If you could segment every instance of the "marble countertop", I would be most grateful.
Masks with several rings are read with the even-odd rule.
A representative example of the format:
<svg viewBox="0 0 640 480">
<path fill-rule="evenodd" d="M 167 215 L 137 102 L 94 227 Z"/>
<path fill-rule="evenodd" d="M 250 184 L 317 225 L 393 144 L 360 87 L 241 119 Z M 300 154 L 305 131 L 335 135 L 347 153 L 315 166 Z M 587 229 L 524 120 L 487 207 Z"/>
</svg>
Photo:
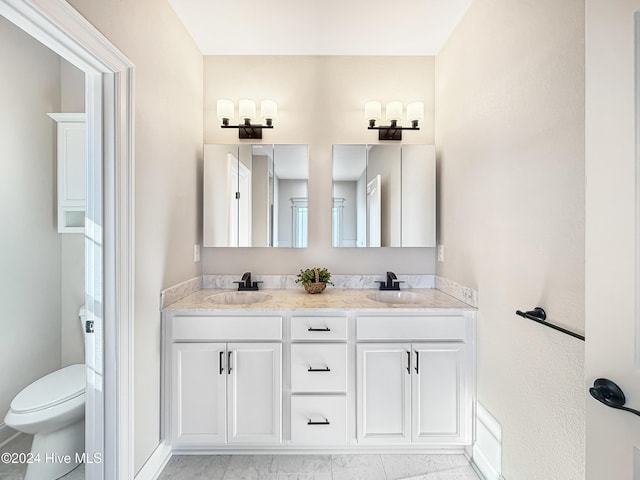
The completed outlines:
<svg viewBox="0 0 640 480">
<path fill-rule="evenodd" d="M 227 289 L 202 289 L 164 308 L 169 311 L 200 311 L 204 310 L 213 311 L 245 310 L 254 312 L 280 310 L 313 310 L 318 309 L 333 310 L 340 309 L 374 311 L 382 309 L 411 312 L 420 309 L 443 309 L 476 310 L 475 308 L 437 289 L 402 289 L 401 292 L 410 292 L 418 295 L 418 303 L 405 304 L 401 303 L 384 303 L 369 299 L 367 295 L 379 293 L 378 289 L 357 289 L 337 288 L 328 286 L 322 294 L 308 294 L 302 287 L 293 289 L 263 289 L 260 293 L 270 295 L 270 299 L 262 302 L 250 304 L 218 304 L 208 300 L 209 296 L 234 291 Z"/>
</svg>

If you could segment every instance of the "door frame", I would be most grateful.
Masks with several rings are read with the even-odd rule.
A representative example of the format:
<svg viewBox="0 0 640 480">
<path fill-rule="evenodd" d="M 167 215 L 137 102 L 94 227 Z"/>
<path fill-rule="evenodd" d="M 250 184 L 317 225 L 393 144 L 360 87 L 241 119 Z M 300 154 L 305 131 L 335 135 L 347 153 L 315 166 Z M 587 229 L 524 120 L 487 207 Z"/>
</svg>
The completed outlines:
<svg viewBox="0 0 640 480">
<path fill-rule="evenodd" d="M 608 378 L 619 383 L 631 408 L 638 408 L 639 400 L 640 360 L 636 357 L 640 347 L 640 332 L 638 328 L 640 273 L 640 174 L 639 149 L 640 105 L 638 98 L 640 23 L 640 0 L 586 0 L 585 32 L 585 167 L 586 173 L 585 206 L 585 355 L 586 437 L 585 470 L 587 479 L 615 478 L 636 479 L 640 466 L 637 417 L 604 406 L 589 396 L 589 389 L 597 378 Z"/>
<path fill-rule="evenodd" d="M 96 398 L 103 403 L 104 442 L 102 464 L 104 478 L 134 478 L 133 447 L 133 362 L 134 252 L 134 129 L 134 65 L 92 25 L 64 0 L 0 0 L 0 14 L 27 33 L 86 73 L 87 140 L 89 152 L 88 165 L 95 173 L 89 173 L 88 181 L 99 180 L 102 187 L 86 202 L 101 209 L 97 218 L 102 218 L 102 225 L 96 225 L 92 232 L 102 241 L 102 277 L 97 279 L 102 297 L 98 301 L 103 312 L 103 352 L 104 372 L 102 398 Z M 88 478 L 94 478 L 88 470 Z"/>
</svg>

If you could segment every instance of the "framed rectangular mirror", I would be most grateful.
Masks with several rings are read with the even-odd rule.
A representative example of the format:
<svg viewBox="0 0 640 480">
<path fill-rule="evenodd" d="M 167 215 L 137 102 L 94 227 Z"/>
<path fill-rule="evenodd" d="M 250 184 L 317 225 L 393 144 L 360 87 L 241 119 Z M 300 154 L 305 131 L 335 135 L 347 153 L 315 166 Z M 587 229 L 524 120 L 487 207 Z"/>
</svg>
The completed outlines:
<svg viewBox="0 0 640 480">
<path fill-rule="evenodd" d="M 203 247 L 286 247 L 303 248 L 307 246 L 308 198 L 308 145 L 241 144 L 237 145 L 205 145 L 204 151 L 203 224 Z"/>
<path fill-rule="evenodd" d="M 435 149 L 433 145 L 399 145 L 378 144 L 374 145 L 334 145 L 332 174 L 333 182 L 332 247 L 435 247 Z"/>
</svg>

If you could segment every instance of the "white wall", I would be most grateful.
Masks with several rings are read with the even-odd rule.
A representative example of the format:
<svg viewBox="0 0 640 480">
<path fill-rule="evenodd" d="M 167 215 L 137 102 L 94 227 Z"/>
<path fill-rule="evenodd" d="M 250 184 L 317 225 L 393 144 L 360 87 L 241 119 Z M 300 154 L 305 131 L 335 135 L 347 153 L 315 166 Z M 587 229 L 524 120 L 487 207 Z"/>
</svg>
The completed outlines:
<svg viewBox="0 0 640 480">
<path fill-rule="evenodd" d="M 135 293 L 134 334 L 135 422 L 133 426 L 135 438 L 135 469 L 139 469 L 159 443 L 160 405 L 160 290 L 201 274 L 200 264 L 193 262 L 193 244 L 201 243 L 202 193 L 201 171 L 202 167 L 202 56 L 166 0 L 68 0 L 72 5 L 126 55 L 135 65 Z"/>
<path fill-rule="evenodd" d="M 0 425 L 14 396 L 23 388 L 38 378 L 60 367 L 61 358 L 60 301 L 60 285 L 61 271 L 60 257 L 61 241 L 56 228 L 55 187 L 55 122 L 45 114 L 60 110 L 60 64 L 59 57 L 8 22 L 0 17 L 0 115 L 0 130 L 3 134 L 0 146 L 0 216 L 3 224 L 0 237 L 0 363 L 3 367 L 0 384 Z"/>
<path fill-rule="evenodd" d="M 439 243 L 445 245 L 445 262 L 438 265 L 438 274 L 479 291 L 478 360 L 478 399 L 502 426 L 502 473 L 507 480 L 571 480 L 584 478 L 584 343 L 514 315 L 515 310 L 543 306 L 550 320 L 579 331 L 584 331 L 584 139 L 584 2 L 580 0 L 527 2 L 506 0 L 476 0 L 436 60 L 436 139 L 439 173 Z"/>
<path fill-rule="evenodd" d="M 365 102 L 374 99 L 382 101 L 401 100 L 406 103 L 413 100 L 425 101 L 425 118 L 420 131 L 404 132 L 403 143 L 434 144 L 434 57 L 269 56 L 204 56 L 205 103 L 204 110 L 204 143 L 219 144 L 239 143 L 237 130 L 220 128 L 220 123 L 216 117 L 216 102 L 220 97 L 235 100 L 247 97 L 258 101 L 269 98 L 278 102 L 278 114 L 274 130 L 264 130 L 262 143 L 309 144 L 309 247 L 305 249 L 245 249 L 203 248 L 203 273 L 238 274 L 250 270 L 256 273 L 295 273 L 301 268 L 316 265 L 326 266 L 334 273 L 381 273 L 391 270 L 401 273 L 435 273 L 435 248 L 403 249 L 332 249 L 331 242 L 332 172 L 332 144 L 378 144 L 377 132 L 367 130 L 363 112 Z"/>
</svg>

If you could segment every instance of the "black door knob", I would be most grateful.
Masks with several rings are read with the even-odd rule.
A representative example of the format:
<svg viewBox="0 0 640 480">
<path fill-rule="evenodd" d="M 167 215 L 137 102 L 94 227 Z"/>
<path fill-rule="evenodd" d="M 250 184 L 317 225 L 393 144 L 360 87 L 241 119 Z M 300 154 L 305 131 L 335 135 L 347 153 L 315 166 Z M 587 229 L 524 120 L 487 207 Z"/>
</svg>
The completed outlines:
<svg viewBox="0 0 640 480">
<path fill-rule="evenodd" d="M 608 379 L 600 378 L 595 380 L 593 387 L 589 387 L 589 392 L 592 397 L 607 406 L 629 412 L 634 414 L 640 416 L 640 411 L 629 408 L 624 406 L 626 400 L 623 392 L 618 385 Z"/>
</svg>

